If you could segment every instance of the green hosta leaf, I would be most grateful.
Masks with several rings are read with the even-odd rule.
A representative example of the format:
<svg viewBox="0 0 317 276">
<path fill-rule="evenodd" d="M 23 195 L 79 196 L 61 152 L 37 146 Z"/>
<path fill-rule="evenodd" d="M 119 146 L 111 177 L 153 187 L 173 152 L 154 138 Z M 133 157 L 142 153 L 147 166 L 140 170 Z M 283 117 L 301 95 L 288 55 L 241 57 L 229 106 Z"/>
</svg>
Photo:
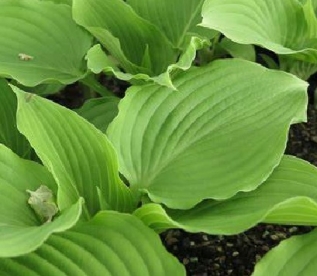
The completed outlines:
<svg viewBox="0 0 317 276">
<path fill-rule="evenodd" d="M 285 156 L 279 165 L 270 176 L 259 188 L 254 191 L 246 193 L 240 193 L 230 199 L 223 201 L 219 201 L 207 200 L 199 204 L 192 209 L 185 211 L 166 209 L 157 204 L 147 204 L 136 210 L 134 214 L 149 226 L 157 231 L 161 231 L 170 228 L 181 228 L 191 232 L 205 232 L 211 234 L 221 234 L 230 235 L 240 233 L 252 227 L 261 222 L 296 225 L 317 225 L 317 168 L 302 160 L 289 156 Z"/>
<path fill-rule="evenodd" d="M 204 0 L 189 0 L 185 1 L 181 0 L 173 0 L 175 1 L 163 0 L 159 1 L 153 0 L 145 0 L 141 1 L 137 0 L 127 0 L 127 3 L 141 16 L 158 27 L 173 44 L 177 48 L 181 48 L 185 46 L 186 36 L 203 36 L 207 35 L 209 39 L 213 36 L 211 34 L 206 34 L 206 30 L 197 26 L 201 21 L 201 8 Z"/>
<path fill-rule="evenodd" d="M 6 259 L 0 259 L 0 264 L 1 272 L 7 275 L 28 275 L 32 276 L 39 275 L 69 275 L 88 276 L 97 275 L 112 276 L 116 275 L 129 276 L 158 276 L 167 275 L 184 276 L 186 275 L 184 267 L 171 255 L 166 251 L 157 235 L 136 218 L 130 215 L 113 212 L 100 212 L 89 222 L 76 227 L 66 232 L 51 236 L 43 246 L 33 253 L 18 258 Z"/>
<path fill-rule="evenodd" d="M 66 5 L 57 5 L 51 2 L 19 0 L 4 0 L 0 2 L 0 19 L 1 23 L 0 28 L 0 75 L 15 79 L 22 84 L 28 86 L 34 86 L 42 82 L 55 80 L 66 84 L 71 83 L 83 77 L 86 71 L 84 61 L 84 57 L 91 44 L 91 37 L 84 31 L 72 20 L 70 7 Z"/>
<path fill-rule="evenodd" d="M 18 256 L 33 251 L 38 247 L 48 238 L 51 233 L 64 231 L 74 225 L 77 221 L 81 213 L 81 209 L 82 201 L 80 200 L 72 206 L 56 216 L 53 221 L 43 224 L 39 219 L 28 203 L 29 196 L 26 190 L 35 190 L 42 184 L 48 187 L 55 193 L 57 189 L 55 182 L 49 172 L 42 166 L 34 162 L 21 159 L 10 150 L 4 146 L 0 144 L 0 237 L 0 257 Z"/>
<path fill-rule="evenodd" d="M 278 246 L 274 248 L 268 253 L 260 261 L 256 266 L 252 276 L 264 276 L 268 275 L 273 276 L 284 276 L 315 275 L 317 267 L 316 249 L 317 247 L 317 229 L 312 232 L 301 236 L 296 236 L 281 242 Z"/>
<path fill-rule="evenodd" d="M 1 120 L 0 127 L 0 142 L 8 147 L 21 157 L 29 157 L 31 148 L 27 140 L 18 131 L 16 125 L 16 116 L 17 100 L 15 95 L 4 79 L 0 79 L 0 116 Z"/>
<path fill-rule="evenodd" d="M 102 98 L 92 99 L 85 102 L 85 103 L 81 108 L 77 110 L 77 113 L 83 117 L 97 128 L 103 132 L 107 130 L 108 126 L 118 113 L 118 107 L 119 99 L 115 97 L 104 97 Z"/>
<path fill-rule="evenodd" d="M 49 1 L 53 2 L 57 4 L 65 4 L 72 5 L 72 0 L 39 0 L 42 1 Z"/>
<path fill-rule="evenodd" d="M 317 54 L 316 31 L 317 25 L 315 15 L 309 0 L 304 6 L 299 1 L 295 0 L 271 1 L 273 0 L 206 0 L 202 10 L 203 19 L 202 26 L 217 30 L 225 34 L 229 39 L 242 44 L 256 44 L 271 50 L 279 54 L 292 55 L 294 58 L 310 62 L 317 62 Z"/>
<path fill-rule="evenodd" d="M 316 72 L 317 72 L 317 64 L 315 63 L 311 63 L 299 60 L 296 60 L 291 58 L 287 56 L 280 56 L 279 58 L 280 70 L 286 71 L 291 73 L 295 75 L 304 80 L 308 80 L 308 78 Z"/>
<path fill-rule="evenodd" d="M 255 50 L 253 45 L 245 45 L 236 43 L 226 38 L 225 38 L 221 40 L 221 42 L 216 46 L 219 46 L 231 55 L 232 57 L 245 59 L 251 61 L 255 61 L 256 57 L 256 55 Z"/>
<path fill-rule="evenodd" d="M 173 217 L 168 214 L 168 211 L 163 208 L 162 205 L 155 203 L 148 203 L 143 205 L 139 208 L 135 210 L 133 214 L 137 217 L 144 222 L 144 224 L 159 233 L 164 231 L 168 229 L 177 228 L 183 229 L 190 232 L 196 232 L 191 230 L 191 224 L 189 227 L 188 223 L 183 224 L 178 222 L 178 221 L 173 219 Z"/>
<path fill-rule="evenodd" d="M 274 69 L 279 70 L 279 63 L 278 65 L 275 59 L 274 61 L 274 58 L 266 54 L 260 53 L 259 55 L 264 62 L 265 66 L 271 69 Z"/>
<path fill-rule="evenodd" d="M 118 174 L 116 153 L 105 135 L 81 117 L 74 112 L 33 94 L 24 93 L 16 88 L 15 90 L 18 97 L 18 110 L 17 114 L 18 128 L 27 138 L 44 164 L 53 175 L 59 187 L 57 200 L 59 208 L 62 210 L 77 201 L 79 197 L 85 198 L 85 202 L 89 213 L 93 215 L 101 208 L 100 201 L 107 204 L 107 208 L 118 210 L 127 211 L 134 207 L 134 202 L 130 190 L 121 181 Z"/>
<path fill-rule="evenodd" d="M 307 102 L 306 91 L 307 83 L 283 72 L 272 71 L 247 61 L 231 59 L 213 62 L 210 66 L 195 68 L 178 75 L 174 83 L 179 92 L 174 92 L 169 89 L 155 85 L 133 87 L 127 91 L 127 96 L 119 103 L 119 114 L 108 128 L 108 134 L 116 149 L 119 156 L 120 171 L 124 174 L 134 189 L 146 192 L 154 202 L 163 203 L 172 208 L 189 209 L 206 198 L 223 199 L 231 197 L 239 191 L 250 191 L 258 187 L 269 175 L 280 160 L 285 148 L 289 126 L 292 122 L 304 120 Z"/>
<path fill-rule="evenodd" d="M 58 83 L 54 83 L 42 84 L 32 87 L 27 87 L 15 82 L 11 82 L 11 84 L 12 84 L 20 88 L 20 89 L 30 91 L 28 92 L 33 93 L 44 97 L 48 95 L 54 94 L 60 92 L 65 86 L 65 85 Z"/>
<path fill-rule="evenodd" d="M 76 22 L 84 27 L 93 34 L 118 61 L 123 68 L 129 73 L 144 73 L 152 75 L 159 74 L 165 71 L 167 66 L 174 61 L 176 53 L 171 44 L 163 34 L 153 25 L 136 14 L 131 7 L 121 0 L 73 0 L 73 15 Z M 148 55 L 149 61 L 143 64 L 144 58 Z"/>
<path fill-rule="evenodd" d="M 208 45 L 208 41 L 203 34 L 199 37 L 201 30 L 194 33 L 189 33 L 200 17 L 199 12 L 201 6 L 201 2 L 188 4 L 183 15 L 178 18 L 182 22 L 175 33 L 178 37 L 178 41 L 181 45 L 182 51 L 176 50 L 172 44 L 158 28 L 163 26 L 155 26 L 148 21 L 136 14 L 134 10 L 124 2 L 120 0 L 92 1 L 74 0 L 73 11 L 75 20 L 93 34 L 111 54 L 111 57 L 107 56 L 102 50 L 99 45 L 95 45 L 87 54 L 88 64 L 88 68 L 95 73 L 103 71 L 113 74 L 118 78 L 122 80 L 134 82 L 136 80 L 153 81 L 162 85 L 174 88 L 171 79 L 172 72 L 178 69 L 186 70 L 191 66 L 196 54 L 196 50 L 200 49 Z M 176 26 L 174 22 L 177 18 L 171 18 L 166 24 Z M 193 18 L 189 18 L 189 11 L 194 11 Z M 164 18 L 169 18 L 165 13 Z M 188 25 L 184 25 L 184 19 Z"/>
<path fill-rule="evenodd" d="M 168 66 L 165 72 L 157 76 L 151 77 L 147 74 L 139 73 L 135 74 L 125 73 L 120 70 L 111 57 L 107 56 L 98 44 L 94 46 L 88 51 L 87 56 L 88 63 L 87 65 L 90 70 L 96 74 L 97 74 L 103 71 L 106 73 L 110 73 L 114 75 L 119 79 L 132 82 L 137 81 L 147 81 L 154 82 L 160 85 L 169 87 L 175 89 L 171 79 L 171 75 L 174 71 L 178 69 L 185 70 L 189 69 L 196 54 L 196 50 L 200 49 L 207 45 L 207 41 L 196 37 L 192 37 L 190 42 L 187 48 L 180 56 L 177 62 Z"/>
</svg>

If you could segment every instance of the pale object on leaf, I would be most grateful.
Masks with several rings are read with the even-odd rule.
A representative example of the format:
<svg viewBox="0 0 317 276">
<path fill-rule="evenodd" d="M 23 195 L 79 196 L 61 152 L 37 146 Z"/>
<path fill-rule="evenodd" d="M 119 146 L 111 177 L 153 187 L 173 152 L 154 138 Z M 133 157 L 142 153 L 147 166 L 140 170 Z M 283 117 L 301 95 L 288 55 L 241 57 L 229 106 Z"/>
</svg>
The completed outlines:
<svg viewBox="0 0 317 276">
<path fill-rule="evenodd" d="M 36 191 L 32 191 L 28 190 L 26 191 L 30 194 L 30 198 L 28 199 L 28 203 L 30 204 L 32 208 L 41 219 L 45 221 L 45 223 L 53 221 L 52 220 L 52 219 L 58 211 L 58 208 L 53 200 L 53 196 L 52 192 L 47 186 L 43 185 L 41 185 Z"/>
<path fill-rule="evenodd" d="M 19 53 L 18 55 L 19 59 L 25 61 L 29 61 L 34 59 L 34 57 L 23 53 Z"/>
</svg>

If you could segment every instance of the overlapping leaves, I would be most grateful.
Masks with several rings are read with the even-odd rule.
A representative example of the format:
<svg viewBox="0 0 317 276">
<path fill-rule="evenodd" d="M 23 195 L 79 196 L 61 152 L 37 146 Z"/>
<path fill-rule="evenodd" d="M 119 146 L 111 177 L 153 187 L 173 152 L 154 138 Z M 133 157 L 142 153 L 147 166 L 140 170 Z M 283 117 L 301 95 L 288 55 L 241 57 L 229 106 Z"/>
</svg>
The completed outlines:
<svg viewBox="0 0 317 276">
<path fill-rule="evenodd" d="M 184 267 L 166 251 L 157 235 L 134 216 L 111 211 L 100 212 L 89 221 L 82 220 L 74 227 L 81 213 L 82 196 L 85 202 L 83 218 L 88 218 L 102 209 L 114 209 L 129 211 L 134 207 L 134 201 L 128 188 L 119 180 L 115 154 L 106 136 L 74 112 L 37 96 L 23 92 L 17 88 L 13 87 L 18 99 L 18 108 L 17 117 L 19 130 L 25 134 L 52 175 L 42 165 L 21 159 L 4 146 L 0 147 L 0 189 L 1 193 L 0 231 L 1 257 L 17 257 L 0 259 L 1 272 L 17 275 L 33 275 L 47 273 L 62 275 L 94 275 L 101 272 L 105 275 L 164 275 L 172 273 L 178 275 L 185 275 Z M 60 212 L 53 220 L 42 225 L 34 212 L 27 203 L 28 195 L 27 190 L 36 190 L 41 184 L 49 187 L 57 198 Z M 85 132 L 89 141 L 79 138 L 76 127 Z M 60 234 L 51 234 L 55 232 L 64 232 Z M 58 185 L 54 184 L 54 177 Z"/>
<path fill-rule="evenodd" d="M 130 191 L 121 181 L 118 174 L 116 156 L 114 149 L 104 134 L 74 112 L 35 95 L 24 93 L 15 87 L 18 98 L 18 111 L 17 116 L 18 128 L 27 138 L 44 164 L 54 176 L 59 187 L 57 201 L 62 210 L 77 201 L 79 197 L 84 197 L 87 210 L 86 216 L 93 215 L 101 209 L 109 209 L 125 211 L 131 210 L 135 204 Z"/>
<path fill-rule="evenodd" d="M 82 200 L 80 199 L 71 206 L 58 215 L 53 222 L 41 225 L 40 221 L 34 212 L 27 203 L 29 195 L 26 190 L 36 190 L 40 185 L 44 185 L 50 188 L 56 196 L 57 187 L 50 173 L 42 166 L 34 162 L 21 159 L 10 150 L 4 146 L 0 144 L 0 199 L 1 203 L 0 208 L 0 257 L 8 257 L 21 255 L 33 251 L 43 243 L 48 238 L 51 233 L 64 231 L 73 226 L 79 218 L 81 211 Z"/>
<path fill-rule="evenodd" d="M 80 225 L 70 230 L 60 234 L 52 235 L 45 244 L 33 253 L 16 258 L 8 259 L 0 259 L 1 275 L 43 275 L 48 273 L 51 275 L 79 275 L 83 276 L 100 275 L 114 276 L 112 275 L 137 276 L 141 275 L 148 276 L 174 275 L 179 276 L 185 276 L 185 270 L 175 257 L 171 255 L 166 251 L 157 235 L 136 218 L 131 215 L 123 214 L 109 211 L 105 211 L 100 213 L 90 221 Z"/>
<path fill-rule="evenodd" d="M 224 235 L 238 234 L 252 227 L 261 222 L 296 225 L 317 225 L 317 182 L 316 184 L 317 168 L 304 161 L 290 156 L 285 156 L 279 165 L 270 176 L 259 188 L 254 191 L 246 193 L 240 193 L 230 199 L 222 201 L 208 200 L 201 203 L 189 210 L 172 210 L 153 203 L 142 206 L 140 209 L 136 210 L 134 214 L 144 221 L 149 226 L 157 231 L 161 231 L 166 229 L 178 227 L 190 232 L 203 232 L 211 234 Z"/>
<path fill-rule="evenodd" d="M 314 9 L 315 2 L 310 0 L 306 1 L 288 0 L 283 1 L 261 0 L 223 0 L 206 0 L 202 10 L 203 20 L 202 25 L 221 32 L 230 39 L 236 42 L 244 44 L 254 44 L 259 45 L 281 55 L 281 69 L 289 71 L 306 80 L 312 74 L 316 72 L 317 54 L 317 38 L 316 34 L 317 26 L 317 21 Z"/>
<path fill-rule="evenodd" d="M 180 6 L 173 2 L 173 6 L 178 6 L 182 10 L 170 8 L 170 1 L 144 1 L 140 2 L 132 1 L 126 3 L 120 0 L 105 0 L 92 1 L 74 0 L 73 5 L 73 15 L 76 22 L 84 27 L 95 36 L 110 54 L 108 57 L 101 49 L 95 49 L 87 55 L 88 61 L 88 67 L 97 74 L 101 70 L 115 74 L 119 78 L 125 80 L 152 80 L 163 85 L 173 87 L 170 74 L 176 69 L 187 70 L 195 57 L 196 50 L 203 47 L 207 41 L 203 38 L 213 36 L 210 32 L 195 27 L 200 20 L 200 13 L 202 1 L 187 1 Z M 172 14 L 164 12 L 167 6 Z M 97 55 L 97 59 L 93 58 Z"/>
</svg>

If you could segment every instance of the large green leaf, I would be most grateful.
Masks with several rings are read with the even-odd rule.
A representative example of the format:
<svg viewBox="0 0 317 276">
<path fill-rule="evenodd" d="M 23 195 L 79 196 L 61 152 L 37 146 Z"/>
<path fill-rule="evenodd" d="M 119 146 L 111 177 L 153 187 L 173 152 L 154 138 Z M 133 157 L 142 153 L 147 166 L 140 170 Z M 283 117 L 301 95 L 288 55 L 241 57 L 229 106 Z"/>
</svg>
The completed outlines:
<svg viewBox="0 0 317 276">
<path fill-rule="evenodd" d="M 134 189 L 147 193 L 154 202 L 163 203 L 172 208 L 189 209 L 206 198 L 223 199 L 231 197 L 239 191 L 250 191 L 259 186 L 269 175 L 280 160 L 285 148 L 289 126 L 292 122 L 304 120 L 307 101 L 306 90 L 307 84 L 293 76 L 282 72 L 268 70 L 256 64 L 247 61 L 230 59 L 214 62 L 207 67 L 195 68 L 178 75 L 174 83 L 179 92 L 174 92 L 169 89 L 155 85 L 133 87 L 127 91 L 127 96 L 119 103 L 119 114 L 108 128 L 109 137 L 116 149 L 119 156 L 120 171 L 124 174 Z"/>
<path fill-rule="evenodd" d="M 66 84 L 71 83 L 83 77 L 86 71 L 86 67 L 84 61 L 84 57 L 91 44 L 91 37 L 72 20 L 70 7 L 66 5 L 58 5 L 51 2 L 20 0 L 2 0 L 0 4 L 0 75 L 12 78 L 27 86 L 33 86 L 46 81 L 56 80 Z"/>
<path fill-rule="evenodd" d="M 83 197 L 90 215 L 94 214 L 101 208 L 129 211 L 135 205 L 130 190 L 122 182 L 119 177 L 117 166 L 117 159 L 115 151 L 105 135 L 81 117 L 72 111 L 33 94 L 24 93 L 20 90 L 16 88 L 15 90 L 18 97 L 18 110 L 17 114 L 18 128 L 27 138 L 44 164 L 53 175 L 59 187 L 58 192 L 58 204 L 62 210 L 77 201 L 79 197 Z"/>
<path fill-rule="evenodd" d="M 113 212 L 100 212 L 89 222 L 76 227 L 66 232 L 51 236 L 43 246 L 33 253 L 18 258 L 6 259 L 0 259 L 0 275 L 25 275 L 34 276 L 38 275 L 81 276 L 89 276 L 96 275 L 113 276 L 117 275 L 128 276 L 159 276 L 166 275 L 185 276 L 185 269 L 176 259 L 166 251 L 157 235 L 136 218 L 130 215 Z"/>
<path fill-rule="evenodd" d="M 21 159 L 10 150 L 4 146 L 0 144 L 0 237 L 0 257 L 18 256 L 33 251 L 38 247 L 48 238 L 51 233 L 64 231 L 74 225 L 77 221 L 81 213 L 81 209 L 82 201 L 80 200 L 72 206 L 64 211 L 51 222 L 42 225 L 39 219 L 28 203 L 29 195 L 26 190 L 36 190 L 40 185 L 44 185 L 48 187 L 56 194 L 57 187 L 51 175 L 43 166 L 31 161 Z"/>
<path fill-rule="evenodd" d="M 77 110 L 77 113 L 83 117 L 97 128 L 103 132 L 107 130 L 108 126 L 118 113 L 118 107 L 119 99 L 116 97 L 103 97 L 89 100 L 85 102 L 85 103 L 81 108 Z"/>
<path fill-rule="evenodd" d="M 316 274 L 317 264 L 317 258 L 316 254 L 317 244 L 317 229 L 312 232 L 301 236 L 296 236 L 289 239 L 281 242 L 281 244 L 274 248 L 265 255 L 256 266 L 252 276 L 268 276 L 266 275 L 275 276 L 310 276 Z"/>
<path fill-rule="evenodd" d="M 317 62 L 317 40 L 316 30 L 317 26 L 316 19 L 313 9 L 310 2 L 303 4 L 296 0 L 285 0 L 281 1 L 265 0 L 206 0 L 202 10 L 203 19 L 202 26 L 217 30 L 223 33 L 230 39 L 236 42 L 244 44 L 256 44 L 271 50 L 279 54 L 291 55 L 295 58 L 306 61 L 313 62 Z"/>
<path fill-rule="evenodd" d="M 0 79 L 0 116 L 1 120 L 0 127 L 0 142 L 8 147 L 21 157 L 28 157 L 31 149 L 29 144 L 25 137 L 20 134 L 17 129 L 16 122 L 16 118 L 17 100 L 15 95 L 7 83 L 4 79 Z"/>
<path fill-rule="evenodd" d="M 259 188 L 254 191 L 246 193 L 240 193 L 230 199 L 222 201 L 207 200 L 199 204 L 192 209 L 184 211 L 167 209 L 155 203 L 147 204 L 136 210 L 134 214 L 149 226 L 157 231 L 161 231 L 170 228 L 181 228 L 191 232 L 205 232 L 211 234 L 223 234 L 228 235 L 240 233 L 252 227 L 261 222 L 296 225 L 317 225 L 317 168 L 302 160 L 289 156 L 285 156 L 279 165 L 270 176 Z"/>
<path fill-rule="evenodd" d="M 201 21 L 201 10 L 204 0 L 176 0 L 172 1 L 168 0 L 145 0 L 141 1 L 137 0 L 127 0 L 127 3 L 141 16 L 158 27 L 173 44 L 177 48 L 181 48 L 185 46 L 186 38 L 188 36 L 206 35 L 211 38 L 211 33 L 207 34 L 203 28 L 197 26 Z"/>
</svg>

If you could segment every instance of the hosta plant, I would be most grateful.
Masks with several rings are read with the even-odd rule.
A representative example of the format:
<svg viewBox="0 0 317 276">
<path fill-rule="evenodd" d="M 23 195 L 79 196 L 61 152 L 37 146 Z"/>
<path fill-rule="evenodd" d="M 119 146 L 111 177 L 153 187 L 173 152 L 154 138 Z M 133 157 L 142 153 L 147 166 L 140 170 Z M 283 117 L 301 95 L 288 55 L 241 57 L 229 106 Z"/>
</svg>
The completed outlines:
<svg viewBox="0 0 317 276">
<path fill-rule="evenodd" d="M 317 22 L 316 15 L 317 5 L 315 0 L 287 0 L 283 1 L 261 0 L 223 0 L 206 0 L 203 7 L 202 12 L 203 20 L 201 25 L 222 32 L 229 39 L 238 43 L 245 44 L 254 44 L 270 50 L 278 55 L 279 65 L 274 65 L 274 61 L 268 56 L 264 56 L 270 66 L 276 66 L 284 70 L 292 73 L 303 79 L 307 80 L 313 73 L 317 72 Z"/>
<path fill-rule="evenodd" d="M 0 95 L 0 275 L 185 275 L 185 269 L 162 245 L 158 234 L 168 229 L 179 228 L 189 232 L 228 235 L 240 233 L 261 222 L 302 225 L 317 225 L 317 168 L 302 160 L 284 154 L 290 124 L 306 121 L 307 83 L 291 74 L 265 68 L 255 62 L 254 43 L 293 60 L 315 64 L 314 31 L 315 17 L 310 1 L 287 0 L 280 3 L 271 0 L 251 1 L 208 0 L 204 1 L 104 0 L 43 1 L 35 0 L 1 0 L 0 5 Z M 316 264 L 306 256 L 313 256 L 315 232 L 305 236 L 293 238 L 273 250 L 256 267 L 254 275 L 297 275 L 314 271 Z M 77 80 L 106 97 L 88 100 L 79 110 L 72 111 L 40 96 L 57 91 Z M 122 100 L 110 95 L 93 74 L 101 71 L 132 83 Z M 296 19 L 300 24 L 296 36 L 282 24 Z M 201 49 L 198 60 L 199 67 L 191 66 L 197 49 Z M 245 15 L 251 11 L 259 14 L 251 23 Z M 239 58 L 216 60 L 225 53 Z M 285 12 L 281 18 L 276 15 L 275 9 Z M 211 37 L 212 48 L 205 48 Z"/>
</svg>

